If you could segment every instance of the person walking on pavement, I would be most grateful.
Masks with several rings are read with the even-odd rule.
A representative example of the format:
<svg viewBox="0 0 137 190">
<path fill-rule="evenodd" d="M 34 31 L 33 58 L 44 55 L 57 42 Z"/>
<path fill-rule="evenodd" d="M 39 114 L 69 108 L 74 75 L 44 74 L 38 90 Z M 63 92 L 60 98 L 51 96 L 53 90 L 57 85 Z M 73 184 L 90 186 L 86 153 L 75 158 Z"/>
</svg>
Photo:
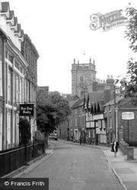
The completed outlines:
<svg viewBox="0 0 137 190">
<path fill-rule="evenodd" d="M 82 135 L 80 133 L 80 139 L 79 140 L 81 146 L 82 140 Z"/>
<path fill-rule="evenodd" d="M 114 140 L 113 144 L 112 142 L 112 152 L 114 152 L 114 156 L 115 158 L 118 151 L 119 144 L 117 140 Z"/>
</svg>

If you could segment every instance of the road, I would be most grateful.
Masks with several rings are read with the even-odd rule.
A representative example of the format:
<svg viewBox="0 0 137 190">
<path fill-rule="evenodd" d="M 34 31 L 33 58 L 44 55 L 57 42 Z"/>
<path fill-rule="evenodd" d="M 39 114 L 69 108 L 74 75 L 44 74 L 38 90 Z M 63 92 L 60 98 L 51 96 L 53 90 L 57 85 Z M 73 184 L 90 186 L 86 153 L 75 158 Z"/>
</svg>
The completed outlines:
<svg viewBox="0 0 137 190">
<path fill-rule="evenodd" d="M 43 177 L 41 178 L 49 177 L 49 184 L 50 190 L 123 190 L 123 189 L 117 178 L 116 178 L 111 169 L 104 154 L 101 149 L 92 146 L 88 146 L 80 145 L 62 141 L 52 141 L 51 143 L 54 148 L 52 155 L 47 159 L 46 156 L 39 165 L 31 170 L 27 173 L 22 174 L 20 177 L 24 177 L 28 178 L 33 177 Z"/>
</svg>

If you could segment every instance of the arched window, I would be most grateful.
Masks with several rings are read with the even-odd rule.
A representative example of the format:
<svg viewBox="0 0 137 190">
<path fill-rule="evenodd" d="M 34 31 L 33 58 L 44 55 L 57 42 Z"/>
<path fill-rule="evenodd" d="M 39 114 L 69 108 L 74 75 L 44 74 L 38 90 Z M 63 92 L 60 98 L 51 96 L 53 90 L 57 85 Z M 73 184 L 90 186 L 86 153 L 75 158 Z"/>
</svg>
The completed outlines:
<svg viewBox="0 0 137 190">
<path fill-rule="evenodd" d="M 84 80 L 83 76 L 80 76 L 80 81 L 83 82 Z"/>
</svg>

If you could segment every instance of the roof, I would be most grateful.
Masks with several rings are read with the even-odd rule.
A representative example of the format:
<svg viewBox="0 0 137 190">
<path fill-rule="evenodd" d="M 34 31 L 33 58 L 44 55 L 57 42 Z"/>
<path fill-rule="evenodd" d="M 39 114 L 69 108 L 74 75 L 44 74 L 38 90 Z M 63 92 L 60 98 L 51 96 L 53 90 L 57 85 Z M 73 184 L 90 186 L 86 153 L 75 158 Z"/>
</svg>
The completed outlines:
<svg viewBox="0 0 137 190">
<path fill-rule="evenodd" d="M 94 103 L 100 102 L 104 101 L 104 92 L 102 91 L 99 91 L 95 92 L 89 93 L 89 99 L 91 104 Z"/>
<path fill-rule="evenodd" d="M 117 96 L 115 102 L 116 103 L 120 103 L 120 101 L 124 99 L 123 97 Z M 114 99 L 111 100 L 104 105 L 105 106 L 114 105 Z"/>
<path fill-rule="evenodd" d="M 71 107 L 72 109 L 77 108 L 83 106 L 84 98 L 80 99 L 79 99 L 74 102 L 74 103 Z"/>
</svg>

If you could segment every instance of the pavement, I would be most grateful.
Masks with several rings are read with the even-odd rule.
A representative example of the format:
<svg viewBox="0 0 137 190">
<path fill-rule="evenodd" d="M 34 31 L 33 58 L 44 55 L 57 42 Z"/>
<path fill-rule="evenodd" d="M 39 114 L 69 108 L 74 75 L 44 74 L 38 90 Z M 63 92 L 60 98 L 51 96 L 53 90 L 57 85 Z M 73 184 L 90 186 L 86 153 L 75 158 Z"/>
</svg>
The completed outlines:
<svg viewBox="0 0 137 190">
<path fill-rule="evenodd" d="M 119 150 L 115 158 L 113 152 L 111 152 L 110 148 L 106 147 L 101 147 L 100 145 L 100 147 L 104 153 L 107 159 L 109 164 L 115 175 L 118 179 L 119 181 L 122 185 L 125 190 L 137 190 L 137 159 L 131 160 L 127 160 L 127 157 Z"/>
<path fill-rule="evenodd" d="M 53 153 L 53 150 L 55 145 L 51 144 L 50 144 L 48 148 L 45 150 L 45 154 L 41 155 L 38 157 L 37 157 L 33 160 L 27 163 L 27 165 L 25 165 L 13 171 L 12 172 L 7 174 L 2 177 L 3 178 L 16 178 L 20 177 L 21 174 L 30 172 L 32 170 L 42 163 L 42 161 L 46 159 L 48 160 Z"/>
</svg>

